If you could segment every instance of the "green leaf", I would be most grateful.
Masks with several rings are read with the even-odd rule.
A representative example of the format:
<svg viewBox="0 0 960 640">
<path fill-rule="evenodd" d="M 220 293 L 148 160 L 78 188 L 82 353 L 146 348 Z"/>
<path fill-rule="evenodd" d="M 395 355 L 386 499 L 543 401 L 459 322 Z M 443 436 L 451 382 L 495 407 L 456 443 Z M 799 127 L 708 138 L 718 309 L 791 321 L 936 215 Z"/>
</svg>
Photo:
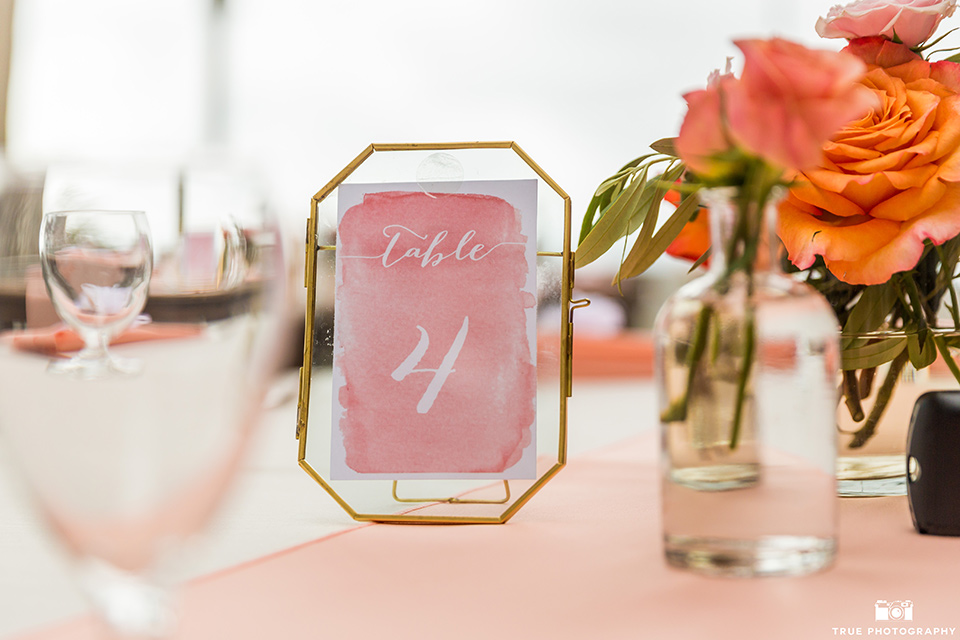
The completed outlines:
<svg viewBox="0 0 960 640">
<path fill-rule="evenodd" d="M 642 163 L 656 156 L 654 152 L 653 154 L 645 154 L 634 159 L 627 163 L 621 168 L 621 172 L 626 170 L 635 168 L 639 167 Z"/>
<path fill-rule="evenodd" d="M 847 334 L 859 334 L 874 331 L 880 328 L 891 311 L 898 298 L 895 285 L 891 280 L 882 284 L 869 286 L 863 290 L 859 299 L 851 311 L 843 328 L 843 332 Z"/>
<path fill-rule="evenodd" d="M 591 199 L 589 203 L 582 222 L 578 245 L 582 243 L 584 239 L 594 226 L 594 221 L 596 214 L 601 208 L 601 194 L 597 193 Z"/>
<path fill-rule="evenodd" d="M 693 263 L 687 273 L 691 273 L 706 262 L 709 258 L 712 252 L 712 247 L 708 247 L 706 251 Z M 671 242 L 673 241 L 671 238 Z"/>
<path fill-rule="evenodd" d="M 650 146 L 650 148 L 659 153 L 668 156 L 679 158 L 675 148 L 675 138 L 664 138 L 654 142 Z"/>
<path fill-rule="evenodd" d="M 650 267 L 665 252 L 667 247 L 673 242 L 699 207 L 699 200 L 696 196 L 685 198 L 676 210 L 649 242 L 643 245 L 638 241 L 625 259 L 618 274 L 618 278 L 622 280 L 640 275 Z"/>
<path fill-rule="evenodd" d="M 949 30 L 932 41 L 923 43 L 917 50 L 919 52 L 923 52 L 928 61 L 933 52 L 927 53 L 928 50 L 942 41 L 948 36 L 958 30 L 958 28 L 954 28 Z"/>
<path fill-rule="evenodd" d="M 654 216 L 653 225 L 655 226 L 661 203 L 666 194 L 683 174 L 685 169 L 684 165 L 671 161 L 664 173 L 659 176 L 648 181 L 644 187 L 644 191 L 633 212 L 628 222 L 626 234 L 633 234 L 638 228 L 647 224 L 648 215 L 652 212 Z"/>
<path fill-rule="evenodd" d="M 936 346 L 956 381 L 960 384 L 960 370 L 951 352 L 946 340 L 941 336 L 937 336 L 935 335 L 933 339 Z"/>
<path fill-rule="evenodd" d="M 937 350 L 930 331 L 922 331 L 908 336 L 908 352 L 911 364 L 919 371 L 929 366 L 936 360 L 937 354 Z"/>
<path fill-rule="evenodd" d="M 646 226 L 651 215 L 653 216 L 652 222 L 655 227 L 661 203 L 667 192 L 682 174 L 682 168 L 672 168 L 672 162 L 663 174 L 658 177 L 648 181 L 641 196 L 640 200 L 636 203 L 633 213 L 628 219 L 626 235 L 631 234 L 642 226 Z"/>
<path fill-rule="evenodd" d="M 951 334 L 945 335 L 942 333 L 935 333 L 934 340 L 950 349 L 960 350 L 960 336 L 952 335 Z"/>
<path fill-rule="evenodd" d="M 877 341 L 857 340 L 852 345 L 842 348 L 841 366 L 843 370 L 867 369 L 881 365 L 894 359 L 907 347 L 907 337 L 889 337 Z"/>
<path fill-rule="evenodd" d="M 597 217 L 604 214 L 612 201 L 622 192 L 624 185 L 638 172 L 637 167 L 657 154 L 645 154 L 627 163 L 615 174 L 607 179 L 599 185 L 587 208 L 582 222 L 578 245 L 582 243 L 595 224 Z"/>
<path fill-rule="evenodd" d="M 946 61 L 956 63 L 960 63 L 960 54 L 956 54 L 954 55 L 949 57 L 944 60 Z"/>
<path fill-rule="evenodd" d="M 638 247 L 647 246 L 656 228 L 659 216 L 659 211 L 662 199 L 667 190 L 656 186 L 652 191 L 648 202 L 641 203 L 641 207 L 645 208 L 646 212 L 643 216 L 642 226 L 639 233 L 629 254 L 622 260 L 621 265 L 613 282 L 619 284 L 624 278 L 624 267 L 629 268 L 629 264 L 630 258 Z"/>
<path fill-rule="evenodd" d="M 602 256 L 608 250 L 622 237 L 626 234 L 631 218 L 646 186 L 646 177 L 649 167 L 645 167 L 610 205 L 590 231 L 586 234 L 576 250 L 576 267 L 581 267 L 592 262 Z"/>
</svg>

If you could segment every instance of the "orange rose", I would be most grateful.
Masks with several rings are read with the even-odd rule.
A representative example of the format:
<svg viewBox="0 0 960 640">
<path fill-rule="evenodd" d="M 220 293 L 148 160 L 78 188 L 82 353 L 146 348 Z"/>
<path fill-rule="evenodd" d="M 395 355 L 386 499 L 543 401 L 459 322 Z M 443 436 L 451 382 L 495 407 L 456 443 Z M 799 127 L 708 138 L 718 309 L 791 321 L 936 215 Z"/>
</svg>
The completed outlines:
<svg viewBox="0 0 960 640">
<path fill-rule="evenodd" d="M 696 262 L 711 246 L 709 218 L 709 210 L 701 206 L 694 215 L 686 224 L 674 240 L 666 249 L 666 253 L 671 256 Z M 679 191 L 671 189 L 665 196 L 664 200 L 675 206 L 680 206 L 681 198 Z M 709 263 L 709 258 L 703 263 L 706 267 Z"/>
<path fill-rule="evenodd" d="M 877 37 L 855 41 L 847 48 L 867 62 L 870 70 L 861 82 L 879 97 L 883 106 L 844 128 L 824 146 L 825 156 L 819 168 L 803 172 L 780 208 L 780 234 L 792 262 L 801 269 L 810 267 L 819 254 L 835 277 L 852 284 L 877 284 L 885 282 L 896 272 L 912 269 L 920 258 L 926 239 L 938 245 L 960 234 L 960 66 L 950 62 L 928 63 L 904 46 Z"/>
</svg>

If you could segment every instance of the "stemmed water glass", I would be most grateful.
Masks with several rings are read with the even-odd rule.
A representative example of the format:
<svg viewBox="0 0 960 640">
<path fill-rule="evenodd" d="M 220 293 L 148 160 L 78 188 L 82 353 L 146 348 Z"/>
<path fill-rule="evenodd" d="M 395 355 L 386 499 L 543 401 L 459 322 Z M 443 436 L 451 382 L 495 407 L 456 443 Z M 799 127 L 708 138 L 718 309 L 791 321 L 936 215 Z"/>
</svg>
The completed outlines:
<svg viewBox="0 0 960 640">
<path fill-rule="evenodd" d="M 83 338 L 84 347 L 70 360 L 53 360 L 50 369 L 90 378 L 115 373 L 135 373 L 140 365 L 136 361 L 112 356 L 108 350 L 110 340 L 131 325 L 145 305 L 152 270 L 153 256 L 149 227 L 143 211 L 105 211 L 79 210 L 48 212 L 43 217 L 40 235 L 40 254 L 44 280 L 56 313 Z"/>
<path fill-rule="evenodd" d="M 58 345 L 44 341 L 53 332 L 41 326 L 0 332 L 0 428 L 41 516 L 69 551 L 84 590 L 113 637 L 164 638 L 176 628 L 175 585 L 187 569 L 179 563 L 185 543 L 204 527 L 236 472 L 276 366 L 281 338 L 283 271 L 276 228 L 263 222 L 241 231 L 254 246 L 226 244 L 224 257 L 208 266 L 219 274 L 226 261 L 257 257 L 240 278 L 205 278 L 211 287 L 181 289 L 179 274 L 154 272 L 157 291 L 146 292 L 151 257 L 142 214 L 87 213 L 48 214 L 43 222 L 44 269 L 53 303 L 65 321 L 83 335 L 90 354 L 58 359 L 68 364 L 50 368 L 51 352 Z M 122 359 L 140 363 L 137 375 L 127 375 L 115 364 Z M 109 335 L 120 338 L 103 355 Z M 144 314 L 135 326 L 129 325 L 143 307 Z"/>
</svg>

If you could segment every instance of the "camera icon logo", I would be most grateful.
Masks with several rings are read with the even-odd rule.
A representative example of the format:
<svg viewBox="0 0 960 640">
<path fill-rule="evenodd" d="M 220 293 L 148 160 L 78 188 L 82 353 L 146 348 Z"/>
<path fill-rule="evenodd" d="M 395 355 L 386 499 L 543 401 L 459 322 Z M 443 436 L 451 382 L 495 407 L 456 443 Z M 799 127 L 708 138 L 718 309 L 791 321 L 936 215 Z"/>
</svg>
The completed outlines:
<svg viewBox="0 0 960 640">
<path fill-rule="evenodd" d="M 892 601 L 878 600 L 875 604 L 875 620 L 913 620 L 913 602 L 909 600 Z"/>
</svg>

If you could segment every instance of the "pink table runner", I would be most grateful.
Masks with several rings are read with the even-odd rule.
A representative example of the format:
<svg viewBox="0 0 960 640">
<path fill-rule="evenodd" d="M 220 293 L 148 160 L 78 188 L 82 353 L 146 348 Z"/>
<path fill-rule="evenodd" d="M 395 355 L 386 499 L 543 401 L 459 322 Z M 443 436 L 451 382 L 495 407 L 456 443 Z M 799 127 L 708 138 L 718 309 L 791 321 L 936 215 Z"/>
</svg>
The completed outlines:
<svg viewBox="0 0 960 640">
<path fill-rule="evenodd" d="M 187 589 L 182 639 L 319 639 L 408 638 L 412 639 L 567 638 L 573 640 L 770 638 L 808 640 L 846 636 L 915 636 L 960 637 L 960 539 L 915 535 L 904 498 L 844 499 L 841 505 L 841 552 L 836 567 L 824 573 L 797 579 L 730 580 L 706 578 L 666 568 L 661 558 L 658 485 L 654 437 L 647 435 L 574 460 L 505 526 L 362 526 L 193 582 Z M 27 636 L 32 640 L 94 638 L 93 624 L 83 619 Z M 875 621 L 875 601 L 911 600 L 914 606 L 912 621 Z"/>
</svg>

